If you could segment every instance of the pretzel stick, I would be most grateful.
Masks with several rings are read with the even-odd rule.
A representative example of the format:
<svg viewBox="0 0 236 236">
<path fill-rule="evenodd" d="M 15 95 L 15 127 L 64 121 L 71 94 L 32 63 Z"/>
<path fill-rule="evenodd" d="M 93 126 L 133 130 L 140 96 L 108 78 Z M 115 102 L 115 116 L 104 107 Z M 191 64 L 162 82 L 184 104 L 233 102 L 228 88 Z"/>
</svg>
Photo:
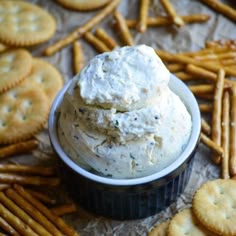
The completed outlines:
<svg viewBox="0 0 236 236">
<path fill-rule="evenodd" d="M 197 77 L 205 78 L 206 79 L 211 81 L 216 82 L 217 78 L 217 74 L 215 73 L 202 68 L 191 64 L 188 64 L 186 67 L 185 71 Z"/>
<path fill-rule="evenodd" d="M 16 173 L 33 174 L 37 174 L 43 176 L 50 176 L 55 175 L 55 168 L 50 167 L 36 166 L 25 165 L 15 164 L 0 164 L 0 173 L 6 173 L 4 172 L 12 173 Z"/>
<path fill-rule="evenodd" d="M 186 67 L 186 72 L 187 72 L 199 78 L 203 78 L 210 81 L 216 82 L 217 80 L 217 74 L 206 69 L 202 68 L 201 67 L 190 64 L 189 63 Z M 225 79 L 224 82 L 224 88 L 227 88 L 232 86 L 235 82 L 232 81 L 228 79 Z"/>
<path fill-rule="evenodd" d="M 52 199 L 48 196 L 40 192 L 32 190 L 33 189 L 27 189 L 27 193 L 28 192 L 34 197 L 39 200 L 43 203 L 50 204 L 55 204 L 56 202 L 56 200 L 54 199 Z"/>
<path fill-rule="evenodd" d="M 231 59 L 236 57 L 236 52 L 231 52 L 227 51 L 227 52 L 216 54 L 209 54 L 198 56 L 193 57 L 197 60 L 203 60 L 201 61 L 209 60 L 207 61 L 212 60 L 218 60 L 227 59 Z"/>
<path fill-rule="evenodd" d="M 114 39 L 110 36 L 107 34 L 105 30 L 101 28 L 97 28 L 95 32 L 95 36 L 99 39 L 104 42 L 109 49 L 112 50 L 116 47 L 118 46 Z"/>
<path fill-rule="evenodd" d="M 201 121 L 201 128 L 203 132 L 204 133 L 208 135 L 210 135 L 211 131 L 211 127 L 210 126 L 205 119 L 202 118 Z"/>
<path fill-rule="evenodd" d="M 34 220 L 26 213 L 20 208 L 10 199 L 2 192 L 0 192 L 0 202 L 8 208 L 14 215 L 20 219 L 34 231 L 38 234 L 40 235 L 51 236 L 51 234 L 39 224 Z"/>
<path fill-rule="evenodd" d="M 33 139 L 31 140 L 30 140 L 13 144 L 9 145 L 5 147 L 0 148 L 0 159 L 4 158 L 18 154 L 27 153 L 37 148 L 38 146 L 38 141 Z"/>
<path fill-rule="evenodd" d="M 235 10 L 231 7 L 225 4 L 224 4 L 217 0 L 202 0 L 202 2 L 206 4 L 212 8 L 216 11 L 223 14 L 224 15 L 234 21 L 236 21 L 236 10 Z"/>
<path fill-rule="evenodd" d="M 14 183 L 26 185 L 33 185 L 40 186 L 44 185 L 45 186 L 58 186 L 60 182 L 60 179 L 58 178 L 48 177 L 30 176 L 24 176 L 13 174 L 4 173 L 0 173 L 0 183 L 12 184 Z"/>
<path fill-rule="evenodd" d="M 82 68 L 84 64 L 83 51 L 81 45 L 78 41 L 77 41 L 73 43 L 73 63 L 74 73 L 77 74 L 81 71 L 81 67 Z"/>
<path fill-rule="evenodd" d="M 231 131 L 230 140 L 230 173 L 232 176 L 236 175 L 236 86 L 233 86 L 231 90 L 231 104 L 230 121 L 230 133 Z"/>
<path fill-rule="evenodd" d="M 231 39 L 226 39 L 228 40 L 222 40 L 212 41 L 208 41 L 205 43 L 205 47 L 208 48 L 216 48 L 227 47 L 232 49 L 236 49 L 235 47 L 236 45 L 236 41 Z"/>
<path fill-rule="evenodd" d="M 151 17 L 147 18 L 147 26 L 155 27 L 156 26 L 164 26 L 173 24 L 173 20 L 169 17 L 165 16 L 158 16 L 156 17 Z M 180 16 L 185 23 L 188 23 L 205 22 L 210 19 L 210 17 L 209 15 L 201 14 L 192 14 L 194 15 Z M 130 28 L 136 28 L 138 23 L 138 21 L 134 19 L 135 20 L 128 19 L 127 21 L 126 19 L 127 26 Z"/>
<path fill-rule="evenodd" d="M 229 138 L 230 134 L 229 127 L 229 123 L 230 117 L 229 119 L 230 113 L 230 96 L 228 91 L 225 91 L 223 95 L 222 108 L 222 134 L 221 139 L 222 147 L 224 151 L 224 155 L 222 161 L 222 178 L 226 179 L 230 178 L 229 171 Z"/>
<path fill-rule="evenodd" d="M 71 203 L 72 204 L 66 204 L 56 207 L 50 209 L 52 213 L 58 216 L 63 216 L 63 215 L 72 213 L 77 211 L 77 209 L 75 204 Z"/>
<path fill-rule="evenodd" d="M 218 72 L 221 68 L 222 70 L 222 67 L 218 65 L 216 65 L 212 63 L 208 63 L 195 60 L 195 59 L 188 56 L 178 54 L 174 54 L 161 50 L 156 50 L 156 52 L 162 60 L 169 62 L 176 62 L 186 64 L 191 64 L 202 67 L 211 71 L 219 73 Z M 225 70 L 226 75 L 232 76 L 236 76 L 236 71 L 232 69 L 228 68 L 223 69 Z"/>
<path fill-rule="evenodd" d="M 212 112 L 212 105 L 210 104 L 199 104 L 199 108 L 201 112 Z"/>
<path fill-rule="evenodd" d="M 16 230 L 20 235 L 29 236 L 36 236 L 39 235 L 32 231 L 33 230 L 16 216 L 13 214 L 5 207 L 0 203 L 0 215 Z"/>
<path fill-rule="evenodd" d="M 10 185 L 8 184 L 0 184 L 0 191 L 1 191 L 10 187 Z"/>
<path fill-rule="evenodd" d="M 224 79 L 225 73 L 223 69 L 220 69 L 218 73 L 218 81 L 217 79 L 214 95 L 213 105 L 212 122 L 212 135 L 211 137 L 214 142 L 216 142 L 217 145 L 221 145 L 221 124 L 222 104 L 222 99 L 224 83 Z M 213 161 L 217 164 L 219 164 L 221 160 L 221 156 L 217 155 L 213 155 Z"/>
<path fill-rule="evenodd" d="M 137 25 L 137 30 L 142 33 L 144 33 L 146 31 L 147 27 L 148 10 L 149 6 L 149 0 L 139 0 L 140 4 L 140 8 L 139 21 Z"/>
<path fill-rule="evenodd" d="M 0 228 L 4 230 L 6 232 L 10 234 L 8 235 L 19 236 L 20 236 L 20 234 L 16 232 L 14 228 L 3 218 L 0 216 Z"/>
<path fill-rule="evenodd" d="M 8 49 L 9 47 L 4 44 L 0 43 L 0 52 L 2 52 Z"/>
<path fill-rule="evenodd" d="M 194 95 L 197 97 L 203 99 L 212 101 L 214 96 L 213 94 L 207 94 L 199 93 Z"/>
<path fill-rule="evenodd" d="M 65 223 L 63 219 L 55 215 L 47 208 L 40 202 L 32 196 L 26 191 L 25 192 L 24 188 L 18 185 L 14 185 L 14 187 L 19 194 L 26 200 L 30 203 L 41 212 L 52 222 L 66 235 L 69 236 L 74 236 L 78 235 L 75 230 Z"/>
<path fill-rule="evenodd" d="M 174 8 L 170 2 L 169 0 L 160 0 L 160 2 L 168 15 L 170 16 L 176 26 L 181 27 L 184 25 L 184 22 L 182 18 L 178 15 L 177 14 Z"/>
<path fill-rule="evenodd" d="M 223 66 L 227 66 L 236 65 L 236 57 L 232 59 L 220 60 L 220 62 Z"/>
<path fill-rule="evenodd" d="M 88 31 L 94 27 L 95 25 L 99 23 L 105 18 L 116 8 L 120 1 L 121 0 L 113 0 L 107 5 L 98 13 L 93 17 L 90 19 L 83 25 L 79 27 L 67 36 L 59 40 L 54 44 L 45 49 L 44 54 L 45 52 L 45 55 L 49 56 L 53 54 L 63 48 L 70 44 L 81 37 Z"/>
<path fill-rule="evenodd" d="M 193 79 L 197 78 L 193 75 L 189 74 L 185 72 L 180 71 L 182 72 L 177 72 L 175 73 L 176 77 L 177 77 L 183 81 L 195 80 Z"/>
<path fill-rule="evenodd" d="M 84 35 L 84 37 L 88 43 L 89 42 L 99 53 L 107 52 L 111 50 L 100 40 L 91 33 L 90 32 L 86 32 Z"/>
<path fill-rule="evenodd" d="M 178 72 L 185 69 L 185 65 L 183 64 L 175 63 L 170 64 L 166 65 L 166 66 L 170 72 L 175 73 L 173 72 Z"/>
<path fill-rule="evenodd" d="M 204 144 L 208 147 L 218 155 L 223 156 L 224 152 L 222 147 L 216 144 L 213 140 L 209 138 L 204 134 L 201 131 L 200 139 L 203 144 Z"/>
<path fill-rule="evenodd" d="M 193 92 L 191 93 L 198 94 L 203 94 L 201 93 L 206 94 L 204 93 L 208 94 L 213 92 L 215 88 L 215 86 L 214 85 L 204 84 L 202 85 L 193 85 L 189 86 L 189 89 Z"/>
<path fill-rule="evenodd" d="M 117 24 L 116 24 L 120 33 L 122 40 L 123 41 L 125 45 L 129 45 L 130 46 L 134 45 L 134 42 L 131 34 L 124 18 L 118 11 L 115 11 L 113 17 L 114 15 L 115 21 L 116 19 Z"/>
<path fill-rule="evenodd" d="M 183 52 L 176 54 L 179 55 L 184 55 L 194 57 L 199 56 L 203 56 L 209 54 L 217 54 L 221 53 L 228 52 L 232 49 L 227 46 L 225 46 L 221 48 L 205 48 L 197 51 L 189 52 Z"/>
<path fill-rule="evenodd" d="M 40 224 L 48 231 L 53 235 L 59 236 L 63 236 L 63 235 L 47 218 L 31 204 L 26 200 L 19 195 L 16 191 L 12 189 L 8 189 L 6 192 L 6 195 L 21 208 L 25 210 L 26 214 L 27 213 L 35 220 Z"/>
</svg>

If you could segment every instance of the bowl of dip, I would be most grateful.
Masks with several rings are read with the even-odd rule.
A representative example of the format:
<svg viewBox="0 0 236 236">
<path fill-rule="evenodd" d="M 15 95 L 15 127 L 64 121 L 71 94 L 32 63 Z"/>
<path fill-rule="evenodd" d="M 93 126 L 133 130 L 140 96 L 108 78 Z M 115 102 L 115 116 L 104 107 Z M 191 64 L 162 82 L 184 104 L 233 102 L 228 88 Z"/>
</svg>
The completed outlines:
<svg viewBox="0 0 236 236">
<path fill-rule="evenodd" d="M 61 169 L 60 173 L 68 191 L 75 200 L 85 209 L 95 214 L 118 220 L 127 220 L 144 218 L 155 214 L 163 210 L 176 200 L 183 192 L 189 180 L 192 168 L 195 152 L 199 142 L 201 123 L 200 111 L 195 97 L 185 84 L 173 75 L 170 74 L 168 85 L 169 90 L 176 95 L 186 109 L 191 120 L 191 129 L 185 142 L 182 146 L 178 148 L 181 144 L 174 138 L 179 137 L 181 130 L 186 131 L 184 126 L 175 133 L 175 127 L 163 131 L 170 138 L 166 147 L 164 142 L 164 150 L 178 150 L 178 155 L 174 158 L 170 157 L 169 161 L 162 165 L 159 157 L 151 162 L 144 164 L 140 167 L 140 163 L 147 163 L 142 149 L 137 149 L 137 141 L 132 147 L 128 146 L 127 154 L 118 155 L 120 152 L 108 146 L 104 148 L 110 148 L 109 155 L 100 156 L 98 149 L 88 149 L 90 143 L 86 143 L 87 139 L 80 141 L 84 136 L 78 131 L 79 136 L 73 131 L 77 129 L 76 124 L 69 126 L 64 125 L 61 120 L 68 122 L 78 120 L 73 109 L 83 114 L 79 117 L 79 122 L 92 132 L 96 129 L 91 122 L 96 118 L 96 124 L 102 124 L 101 119 L 105 113 L 106 120 L 111 118 L 117 120 L 117 116 L 122 117 L 122 121 L 127 117 L 128 122 L 131 122 L 130 116 L 134 117 L 133 122 L 138 122 L 134 115 L 143 110 L 143 103 L 138 102 L 132 107 L 127 103 L 127 99 L 116 102 L 115 109 L 115 113 L 110 107 L 109 102 L 102 103 L 107 107 L 95 106 L 91 109 L 91 104 L 84 104 L 82 108 L 72 104 L 72 110 L 67 110 L 67 103 L 64 102 L 70 88 L 74 91 L 74 85 L 78 78 L 69 81 L 58 94 L 51 108 L 48 125 L 51 144 L 57 155 Z M 126 128 L 133 127 L 131 123 L 126 124 L 126 126 L 119 127 L 118 131 L 112 122 L 108 121 L 109 130 L 108 134 L 114 137 L 121 132 L 126 134 L 115 148 L 123 148 L 126 143 L 130 143 L 130 137 L 134 137 L 132 132 L 137 126 L 132 130 Z M 141 135 L 136 139 L 146 137 L 151 146 L 152 134 L 151 124 L 145 121 L 145 126 L 139 125 L 141 131 L 135 132 Z M 165 120 L 156 126 L 159 131 L 161 126 L 169 116 L 174 115 L 170 119 L 173 125 L 175 124 L 174 107 Z M 62 142 L 61 136 L 65 133 L 73 138 Z M 88 119 L 88 115 L 91 110 L 100 112 Z M 156 120 L 162 114 L 161 109 L 157 116 L 149 116 Z M 135 159 L 139 152 L 143 162 Z M 141 85 L 146 97 L 147 87 L 143 88 L 145 85 Z M 164 159 L 166 151 L 153 153 L 161 153 Z M 62 105 L 66 107 L 63 113 L 60 109 Z M 75 153 L 77 145 L 79 150 L 84 152 Z M 72 114 L 67 120 L 67 112 Z M 141 114 L 141 119 L 146 116 L 142 113 L 137 114 Z M 114 161 L 117 155 L 118 164 Z M 115 163 L 111 168 L 111 161 Z M 86 133 L 92 139 L 96 139 L 93 137 Z M 144 106 L 150 106 L 149 102 Z M 119 126 L 121 123 L 121 118 L 119 119 Z M 100 158 L 99 162 L 94 158 Z M 108 113 L 111 109 L 112 115 Z M 72 144 L 72 148 L 67 148 Z M 125 161 L 129 157 L 129 162 Z M 152 114 L 152 108 L 149 113 Z M 186 120 L 186 126 L 189 121 Z M 80 160 L 81 155 L 84 157 Z M 137 84 L 141 84 L 138 80 Z M 155 82 L 151 87 L 155 86 Z M 163 110 L 167 109 L 163 106 Z M 141 53 L 144 48 L 141 48 Z"/>
</svg>

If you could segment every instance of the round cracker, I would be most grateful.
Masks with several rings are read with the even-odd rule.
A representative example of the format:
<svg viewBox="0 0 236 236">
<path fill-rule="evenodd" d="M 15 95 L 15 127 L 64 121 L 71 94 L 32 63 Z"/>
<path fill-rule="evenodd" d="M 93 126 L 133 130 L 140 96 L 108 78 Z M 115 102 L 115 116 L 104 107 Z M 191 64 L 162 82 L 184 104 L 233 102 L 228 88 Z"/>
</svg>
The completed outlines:
<svg viewBox="0 0 236 236">
<path fill-rule="evenodd" d="M 58 3 L 67 8 L 74 10 L 86 11 L 93 10 L 97 9 L 107 4 L 110 0 L 76 0 L 56 0 Z"/>
<path fill-rule="evenodd" d="M 42 129 L 47 119 L 49 108 L 48 101 L 46 96 L 44 92 L 33 83 L 26 79 L 19 85 L 15 87 L 0 95 L 0 144 L 7 144 L 16 142 L 26 140 L 30 138 Z"/>
<path fill-rule="evenodd" d="M 55 97 L 60 89 L 62 88 L 63 84 L 63 80 L 61 75 L 57 69 L 53 66 L 47 62 L 37 58 L 33 58 L 32 69 L 30 75 L 26 78 L 37 83 L 37 87 L 41 88 L 44 91 L 48 98 L 49 105 L 51 105 Z"/>
<path fill-rule="evenodd" d="M 7 52 L 0 54 L 0 93 L 6 91 L 19 83 L 30 73 L 32 66 L 32 58 L 30 54 L 30 53 L 23 49 L 17 49 L 15 50 L 7 51 Z"/>
<path fill-rule="evenodd" d="M 192 208 L 187 208 L 178 213 L 171 219 L 168 229 L 168 236 L 184 236 L 188 235 L 195 236 L 213 236 L 213 234 L 211 233 L 206 229 L 198 222 L 191 209 Z"/>
<path fill-rule="evenodd" d="M 193 201 L 193 210 L 196 216 L 201 223 L 207 228 L 213 232 L 217 234 L 231 236 L 236 235 L 236 181 L 229 179 L 219 179 L 210 181 L 201 186 L 197 191 L 194 196 Z"/>
<path fill-rule="evenodd" d="M 0 40 L 4 43 L 15 46 L 29 46 L 44 42 L 51 38 L 55 32 L 56 28 L 56 24 L 54 18 L 46 11 L 40 7 L 33 4 L 21 1 L 13 1 L 1 0 L 0 9 Z"/>
<path fill-rule="evenodd" d="M 148 234 L 148 236 L 166 236 L 168 231 L 169 223 L 171 221 L 167 221 L 163 222 L 155 226 L 154 227 Z"/>
</svg>

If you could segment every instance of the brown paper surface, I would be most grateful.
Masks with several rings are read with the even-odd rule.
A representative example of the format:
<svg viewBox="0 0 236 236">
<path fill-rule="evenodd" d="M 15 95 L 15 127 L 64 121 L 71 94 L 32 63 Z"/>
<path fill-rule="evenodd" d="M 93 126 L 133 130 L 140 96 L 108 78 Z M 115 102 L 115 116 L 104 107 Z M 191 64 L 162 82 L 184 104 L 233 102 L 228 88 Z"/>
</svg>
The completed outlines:
<svg viewBox="0 0 236 236">
<path fill-rule="evenodd" d="M 200 144 L 195 158 L 193 170 L 190 180 L 183 194 L 179 197 L 178 201 L 165 210 L 158 214 L 141 220 L 125 221 L 117 221 L 93 215 L 78 207 L 78 212 L 65 217 L 68 223 L 73 225 L 82 236 L 97 235 L 146 235 L 152 226 L 169 218 L 181 209 L 190 206 L 193 194 L 198 187 L 207 180 L 220 177 L 220 167 L 211 163 L 209 150 Z M 205 41 L 231 38 L 236 39 L 235 23 L 215 12 L 199 1 L 189 0 L 181 0 L 177 1 L 171 1 L 180 15 L 188 15 L 196 13 L 210 14 L 211 18 L 207 23 L 198 23 L 186 25 L 180 29 L 173 26 L 158 27 L 148 28 L 144 34 L 140 34 L 135 30 L 131 30 L 136 44 L 146 44 L 155 48 L 167 50 L 172 52 L 189 51 L 197 50 L 204 46 Z M 28 2 L 37 4 L 48 10 L 55 18 L 57 22 L 57 31 L 53 38 L 48 42 L 30 49 L 34 56 L 40 57 L 52 63 L 62 74 L 66 82 L 74 76 L 72 64 L 72 50 L 71 45 L 49 57 L 42 56 L 42 52 L 48 45 L 65 36 L 70 32 L 90 19 L 98 11 L 82 12 L 69 10 L 62 7 L 54 1 L 42 0 L 32 0 Z M 35 151 L 32 156 L 23 157 L 20 161 L 24 163 L 42 163 L 46 165 L 54 165 L 55 157 L 51 148 L 47 132 L 47 126 L 37 137 L 41 142 L 39 149 Z M 123 0 L 117 9 L 126 17 L 131 19 L 138 17 L 138 0 Z M 111 15 L 98 25 L 102 27 L 120 43 L 119 36 L 112 26 L 113 20 Z M 85 64 L 98 53 L 88 43 L 81 39 L 80 41 L 82 45 L 85 57 Z M 162 15 L 166 15 L 158 0 L 152 0 L 150 5 L 149 16 Z M 69 200 L 67 194 L 61 189 L 57 189 L 59 198 Z M 15 157 L 10 160 L 18 162 L 19 158 Z M 232 6 L 234 1 L 224 1 Z"/>
</svg>

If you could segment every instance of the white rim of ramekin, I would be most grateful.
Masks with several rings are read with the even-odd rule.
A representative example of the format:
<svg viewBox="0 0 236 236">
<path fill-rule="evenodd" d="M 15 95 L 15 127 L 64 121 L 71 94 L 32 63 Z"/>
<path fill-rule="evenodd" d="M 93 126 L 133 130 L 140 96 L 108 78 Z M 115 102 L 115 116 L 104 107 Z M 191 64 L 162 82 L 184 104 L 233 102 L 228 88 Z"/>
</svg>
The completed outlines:
<svg viewBox="0 0 236 236">
<path fill-rule="evenodd" d="M 177 169 L 181 164 L 185 162 L 194 151 L 198 142 L 200 134 L 201 128 L 201 117 L 199 107 L 197 102 L 194 96 L 187 86 L 180 80 L 175 76 L 171 74 L 169 86 L 171 90 L 176 91 L 176 88 L 181 88 L 182 94 L 176 93 L 181 99 L 184 103 L 191 116 L 192 120 L 192 132 L 189 141 L 184 150 L 178 158 L 171 164 L 162 170 L 150 175 L 143 177 L 128 179 L 114 179 L 97 175 L 90 172 L 82 168 L 71 159 L 63 150 L 59 142 L 57 135 L 57 122 L 56 111 L 62 100 L 65 92 L 71 84 L 72 80 L 67 83 L 58 94 L 53 103 L 50 111 L 48 123 L 49 135 L 52 145 L 54 149 L 63 162 L 69 167 L 77 173 L 90 180 L 104 184 L 118 186 L 128 186 L 144 184 L 150 182 L 163 178 L 171 173 Z"/>
</svg>

